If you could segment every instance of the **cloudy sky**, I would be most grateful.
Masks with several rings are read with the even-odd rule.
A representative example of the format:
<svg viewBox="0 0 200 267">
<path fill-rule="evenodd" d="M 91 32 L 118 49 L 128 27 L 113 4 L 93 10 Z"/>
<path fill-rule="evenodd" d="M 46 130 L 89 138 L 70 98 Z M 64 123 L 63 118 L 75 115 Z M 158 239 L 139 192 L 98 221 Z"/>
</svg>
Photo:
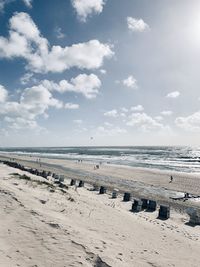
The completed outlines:
<svg viewBox="0 0 200 267">
<path fill-rule="evenodd" d="M 0 0 L 0 146 L 75 146 L 82 145 L 86 146 L 97 145 L 199 145 L 200 131 L 200 0 L 192 0 L 66 0 Z"/>
</svg>

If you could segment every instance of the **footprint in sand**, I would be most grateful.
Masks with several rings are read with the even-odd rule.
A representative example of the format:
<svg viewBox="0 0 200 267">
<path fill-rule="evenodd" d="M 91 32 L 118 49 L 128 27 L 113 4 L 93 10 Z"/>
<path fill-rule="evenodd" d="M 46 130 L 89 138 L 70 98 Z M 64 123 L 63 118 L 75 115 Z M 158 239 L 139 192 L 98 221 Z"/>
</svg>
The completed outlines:
<svg viewBox="0 0 200 267">
<path fill-rule="evenodd" d="M 11 259 L 12 257 L 9 255 L 5 256 Z"/>
</svg>

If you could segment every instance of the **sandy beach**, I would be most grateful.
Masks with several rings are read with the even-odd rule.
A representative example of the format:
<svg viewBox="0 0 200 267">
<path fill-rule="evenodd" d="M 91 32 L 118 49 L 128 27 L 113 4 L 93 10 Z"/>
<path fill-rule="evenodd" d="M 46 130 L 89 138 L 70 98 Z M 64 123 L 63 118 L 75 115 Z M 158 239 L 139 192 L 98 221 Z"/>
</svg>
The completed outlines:
<svg viewBox="0 0 200 267">
<path fill-rule="evenodd" d="M 34 0 L 0 0 L 0 221 L 0 267 L 200 267 L 200 96 L 199 88 L 200 22 L 200 0 L 157 1 L 138 0 L 133 1 L 83 0 L 38 1 Z"/>
<path fill-rule="evenodd" d="M 0 154 L 0 160 L 13 160 L 26 166 L 33 168 L 49 170 L 58 174 L 59 175 L 63 175 L 67 178 L 81 179 L 88 182 L 106 186 L 112 189 L 117 188 L 122 191 L 131 191 L 135 197 L 151 197 L 162 202 L 168 202 L 176 207 L 177 201 L 172 201 L 172 197 L 184 196 L 185 191 L 200 197 L 200 173 L 185 173 L 152 169 L 137 168 L 119 165 L 101 164 L 99 169 L 94 169 L 94 163 L 86 161 L 82 162 L 78 162 L 76 161 L 63 159 L 43 158 L 34 157 L 32 154 L 31 156 L 19 155 L 10 153 L 8 154 Z M 195 206 L 200 207 L 200 201 L 190 201 L 179 203 L 186 207 Z M 173 182 L 170 184 L 170 176 L 173 175 Z"/>
<path fill-rule="evenodd" d="M 186 224 L 189 219 L 187 215 L 171 211 L 171 218 L 166 221 L 157 219 L 158 212 L 143 212 L 136 213 L 130 212 L 131 202 L 122 202 L 122 195 L 113 200 L 109 194 L 100 195 L 96 192 L 88 190 L 92 187 L 88 184 L 85 188 L 68 187 L 65 191 L 56 187 L 47 185 L 42 178 L 23 171 L 0 164 L 0 206 L 1 219 L 0 228 L 1 235 L 0 242 L 0 266 L 59 266 L 94 266 L 98 267 L 115 266 L 123 267 L 138 266 L 187 266 L 198 267 L 199 263 L 200 236 L 199 232 L 200 226 L 192 227 Z M 19 179 L 23 174 L 28 176 L 31 180 Z M 71 181 L 66 179 L 66 185 Z"/>
</svg>

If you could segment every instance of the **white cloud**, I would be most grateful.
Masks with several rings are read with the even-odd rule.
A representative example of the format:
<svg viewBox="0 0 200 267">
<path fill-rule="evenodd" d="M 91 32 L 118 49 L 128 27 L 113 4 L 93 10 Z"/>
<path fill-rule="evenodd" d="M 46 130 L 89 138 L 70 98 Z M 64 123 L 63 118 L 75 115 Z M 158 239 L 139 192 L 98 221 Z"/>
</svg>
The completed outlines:
<svg viewBox="0 0 200 267">
<path fill-rule="evenodd" d="M 173 114 L 173 112 L 169 110 L 165 110 L 160 113 L 164 116 L 169 116 Z"/>
<path fill-rule="evenodd" d="M 200 132 L 200 111 L 196 112 L 188 116 L 184 117 L 177 117 L 175 120 L 175 124 L 179 127 L 187 131 L 196 132 Z"/>
<path fill-rule="evenodd" d="M 2 11 L 3 10 L 5 5 L 5 1 L 4 0 L 0 0 L 0 11 Z"/>
<path fill-rule="evenodd" d="M 166 97 L 169 98 L 176 98 L 180 96 L 180 92 L 178 91 L 174 91 L 172 92 L 167 94 Z"/>
<path fill-rule="evenodd" d="M 161 116 L 156 116 L 153 118 L 157 121 L 162 121 L 163 119 L 163 117 Z"/>
<path fill-rule="evenodd" d="M 79 105 L 77 104 L 70 103 L 66 103 L 64 107 L 66 108 L 64 109 L 79 109 Z"/>
<path fill-rule="evenodd" d="M 62 108 L 63 106 L 62 102 L 54 98 L 47 88 L 46 88 L 42 85 L 37 85 L 39 86 L 34 86 L 30 88 L 26 88 L 22 94 L 21 98 L 20 99 L 20 104 L 26 108 L 31 114 L 35 116 L 36 115 L 43 114 L 46 109 L 51 106 L 57 108 Z"/>
<path fill-rule="evenodd" d="M 143 21 L 142 19 L 138 19 L 131 17 L 127 17 L 127 19 L 128 29 L 134 32 L 143 32 L 150 29 L 148 24 Z"/>
<path fill-rule="evenodd" d="M 4 86 L 0 85 L 0 103 L 4 103 L 6 100 L 8 95 L 8 91 L 6 90 Z"/>
<path fill-rule="evenodd" d="M 47 39 L 43 37 L 35 24 L 29 15 L 26 13 L 20 12 L 22 13 L 15 13 L 13 17 L 10 20 L 9 38 L 7 38 L 0 36 L 0 57 L 12 59 L 12 58 L 19 57 L 25 59 L 28 63 L 27 68 L 33 72 L 43 73 L 52 72 L 62 72 L 70 68 L 75 67 L 82 69 L 95 69 L 101 67 L 105 58 L 110 58 L 114 54 L 108 44 L 102 44 L 97 40 L 93 40 L 83 43 L 74 44 L 69 47 L 54 46 L 50 47 Z"/>
<path fill-rule="evenodd" d="M 134 126 L 143 130 L 144 131 L 157 130 L 162 129 L 164 128 L 163 124 L 160 123 L 154 119 L 150 116 L 145 113 L 134 113 L 130 115 L 129 120 L 126 124 L 129 126 Z"/>
<path fill-rule="evenodd" d="M 36 83 L 37 81 L 37 79 L 33 78 L 33 73 L 25 73 L 20 79 L 21 84 L 24 85 L 29 84 L 27 83 L 32 82 Z"/>
<path fill-rule="evenodd" d="M 99 126 L 97 129 L 97 134 L 103 136 L 115 136 L 120 134 L 127 133 L 126 129 L 125 129 L 118 127 L 112 127 L 112 128 L 109 126 Z"/>
<path fill-rule="evenodd" d="M 0 0 L 0 12 L 4 10 L 5 5 L 10 3 L 14 1 L 15 0 Z"/>
<path fill-rule="evenodd" d="M 60 27 L 56 27 L 55 30 L 56 37 L 59 39 L 63 39 L 65 36 L 65 34 L 63 33 L 61 28 Z"/>
<path fill-rule="evenodd" d="M 143 111 L 144 109 L 142 105 L 136 105 L 138 106 L 131 107 L 131 111 Z"/>
<path fill-rule="evenodd" d="M 9 128 L 16 130 L 25 129 L 37 130 L 41 130 L 42 129 L 37 123 L 35 120 L 29 120 L 22 118 L 19 117 L 14 119 L 10 118 L 8 118 L 10 119 L 6 121 L 9 122 Z"/>
<path fill-rule="evenodd" d="M 51 91 L 57 91 L 61 93 L 68 92 L 73 92 L 83 94 L 86 98 L 91 99 L 96 97 L 101 86 L 101 82 L 98 77 L 94 74 L 86 75 L 88 74 L 79 74 L 76 78 L 72 78 L 69 83 L 67 80 L 62 80 L 58 83 L 56 83 L 52 81 L 46 80 L 42 81 L 42 84 Z"/>
<path fill-rule="evenodd" d="M 102 74 L 106 74 L 107 73 L 105 69 L 100 69 L 100 71 Z"/>
<path fill-rule="evenodd" d="M 82 22 L 86 22 L 88 16 L 92 15 L 93 14 L 100 14 L 103 10 L 103 5 L 105 4 L 104 0 L 71 0 L 72 4 L 76 11 L 79 18 Z"/>
<path fill-rule="evenodd" d="M 114 109 L 109 111 L 108 111 L 104 113 L 104 116 L 109 117 L 117 117 L 118 115 L 118 113 L 116 109 Z"/>
<path fill-rule="evenodd" d="M 95 98 L 98 93 L 98 90 L 101 86 L 101 82 L 97 76 L 93 74 L 88 75 L 84 74 L 81 74 L 76 77 L 77 78 L 73 78 L 72 77 L 71 82 L 73 86 L 70 90 L 78 93 L 82 93 L 86 98 Z"/>
<path fill-rule="evenodd" d="M 128 87 L 130 88 L 137 89 L 138 88 L 137 83 L 137 81 L 131 74 L 127 79 L 123 80 L 123 84 Z"/>
<path fill-rule="evenodd" d="M 79 119 L 75 119 L 77 120 L 73 120 L 74 123 L 79 124 L 79 125 L 83 123 L 83 121 Z"/>
<path fill-rule="evenodd" d="M 16 0 L 0 0 L 0 12 L 3 11 L 3 10 L 5 6 L 6 5 L 15 1 Z M 32 1 L 34 0 L 22 0 L 27 7 L 31 8 L 32 6 Z"/>
<path fill-rule="evenodd" d="M 104 125 L 108 127 L 112 127 L 114 125 L 108 122 L 104 122 Z"/>
<path fill-rule="evenodd" d="M 36 119 L 41 115 L 45 117 L 47 115 L 46 112 L 51 106 L 58 109 L 63 107 L 63 103 L 57 99 L 54 98 L 49 90 L 42 85 L 37 85 L 39 86 L 35 86 L 28 88 L 24 89 L 20 97 L 19 101 L 8 101 L 0 104 L 0 116 L 6 117 L 6 122 L 10 123 L 11 127 L 17 129 L 23 128 L 23 126 L 26 128 L 32 128 L 30 129 L 36 128 L 37 124 Z"/>
<path fill-rule="evenodd" d="M 121 110 L 125 113 L 129 112 L 128 111 L 128 109 L 124 107 L 122 107 Z"/>
<path fill-rule="evenodd" d="M 32 1 L 34 0 L 23 0 L 23 1 L 27 7 L 32 8 Z"/>
</svg>

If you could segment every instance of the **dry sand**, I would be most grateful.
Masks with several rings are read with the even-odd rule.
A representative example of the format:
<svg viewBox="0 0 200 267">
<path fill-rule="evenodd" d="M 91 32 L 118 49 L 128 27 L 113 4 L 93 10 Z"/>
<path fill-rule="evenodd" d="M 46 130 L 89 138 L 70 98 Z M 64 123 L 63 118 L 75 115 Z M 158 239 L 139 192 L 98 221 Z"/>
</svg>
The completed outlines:
<svg viewBox="0 0 200 267">
<path fill-rule="evenodd" d="M 45 180 L 25 172 L 0 164 L 0 266 L 5 267 L 21 266 L 26 267 L 42 267 L 87 266 L 106 267 L 111 266 L 116 267 L 164 266 L 199 267 L 200 235 L 200 226 L 192 227 L 186 224 L 188 217 L 183 214 L 179 214 L 173 211 L 169 220 L 163 221 L 156 219 L 158 211 L 151 213 L 144 212 L 136 213 L 130 213 L 131 202 L 123 203 L 120 196 L 115 201 L 107 195 L 99 195 L 84 188 L 80 188 L 76 191 L 73 186 L 64 193 L 57 188 L 54 192 L 50 192 L 50 188 L 46 185 L 31 181 L 22 180 L 10 174 L 17 172 L 21 174 L 26 173 L 31 179 L 43 181 Z"/>
</svg>

